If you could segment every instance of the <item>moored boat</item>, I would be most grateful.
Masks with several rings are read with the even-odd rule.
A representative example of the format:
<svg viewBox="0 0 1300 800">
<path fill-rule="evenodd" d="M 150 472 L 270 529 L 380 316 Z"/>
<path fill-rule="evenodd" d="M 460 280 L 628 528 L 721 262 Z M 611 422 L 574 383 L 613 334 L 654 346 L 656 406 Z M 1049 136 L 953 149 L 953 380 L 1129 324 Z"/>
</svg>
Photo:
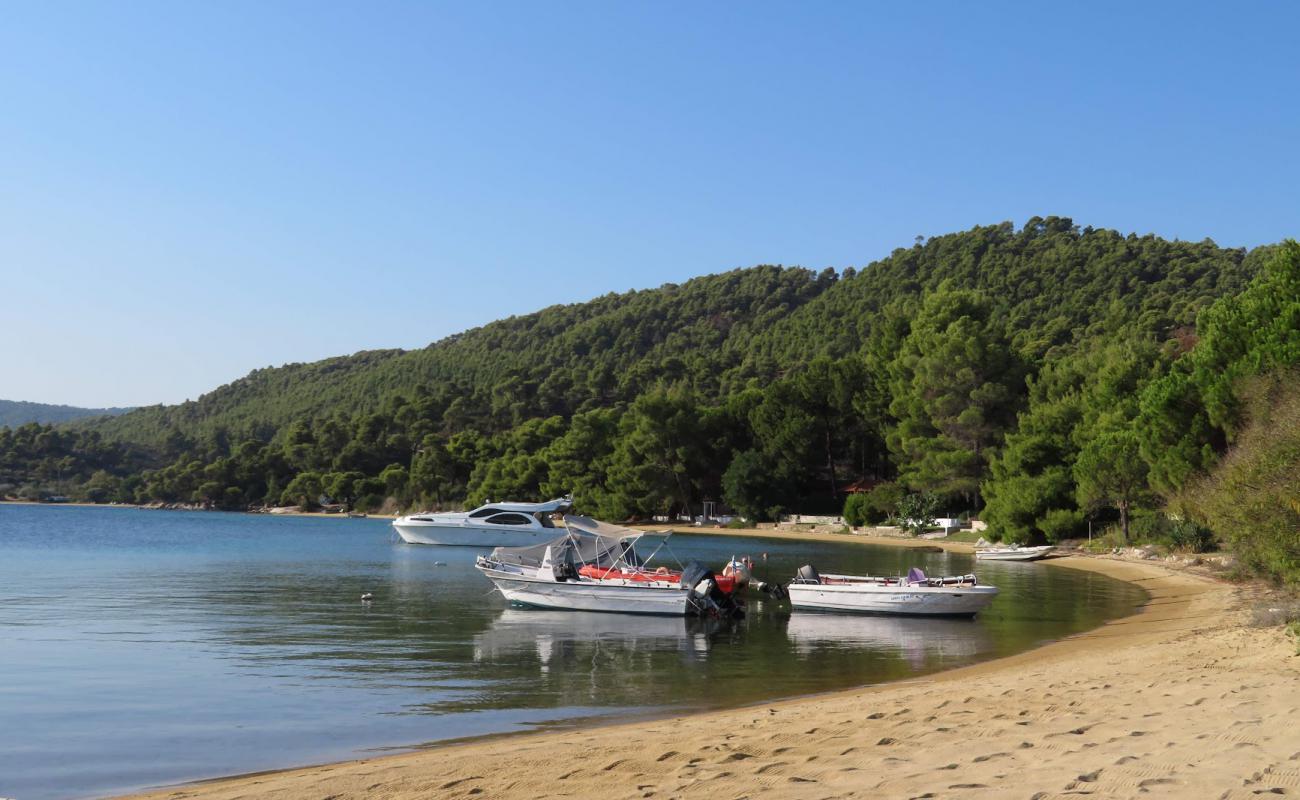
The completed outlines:
<svg viewBox="0 0 1300 800">
<path fill-rule="evenodd" d="M 980 584 L 974 574 L 933 578 L 928 577 L 920 569 L 912 568 L 906 577 L 887 577 L 820 574 L 811 565 L 802 567 L 787 589 L 794 610 L 814 610 L 858 613 L 930 616 L 973 616 L 989 605 L 998 593 L 997 587 Z"/>
<path fill-rule="evenodd" d="M 669 615 L 730 615 L 739 610 L 739 604 L 733 596 L 739 583 L 733 577 L 716 575 L 695 563 L 679 569 L 647 567 L 634 546 L 645 534 L 580 517 L 565 517 L 565 534 L 543 544 L 519 548 L 497 547 L 490 555 L 477 557 L 476 566 L 511 603 L 547 609 Z"/>
<path fill-rule="evenodd" d="M 489 503 L 467 512 L 422 513 L 403 516 L 393 521 L 392 525 L 403 540 L 413 544 L 489 547 L 521 547 L 544 543 L 556 538 L 561 532 L 553 522 L 552 515 L 568 509 L 571 505 L 570 498 L 560 498 L 543 503 Z"/>
<path fill-rule="evenodd" d="M 996 561 L 1032 561 L 1044 558 L 1052 553 L 1055 548 L 1049 545 L 1027 547 L 1016 545 L 1002 547 L 977 548 L 975 555 L 977 560 Z"/>
</svg>

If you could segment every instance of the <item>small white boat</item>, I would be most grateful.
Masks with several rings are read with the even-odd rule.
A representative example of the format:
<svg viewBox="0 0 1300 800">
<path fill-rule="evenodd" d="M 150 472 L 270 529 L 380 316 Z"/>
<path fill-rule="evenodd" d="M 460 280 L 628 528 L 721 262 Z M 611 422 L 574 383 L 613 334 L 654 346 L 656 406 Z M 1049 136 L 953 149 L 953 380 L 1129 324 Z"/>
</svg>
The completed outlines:
<svg viewBox="0 0 1300 800">
<path fill-rule="evenodd" d="M 489 547 L 521 547 L 544 543 L 556 538 L 560 533 L 551 519 L 552 514 L 568 509 L 571 505 L 570 498 L 561 498 L 544 503 L 490 503 L 468 512 L 425 513 L 403 516 L 393 521 L 392 525 L 404 541 L 414 544 Z"/>
<path fill-rule="evenodd" d="M 546 609 L 682 616 L 695 613 L 726 612 L 737 583 L 732 577 L 717 576 L 695 564 L 679 570 L 647 568 L 633 546 L 645 534 L 580 517 L 565 517 L 566 533 L 541 545 L 514 548 L 498 547 L 489 555 L 477 557 L 476 566 L 511 603 Z"/>
<path fill-rule="evenodd" d="M 1011 546 L 982 548 L 976 550 L 976 559 L 990 561 L 1032 561 L 1044 558 L 1054 551 L 1054 547 L 1050 545 L 1027 547 L 1016 545 Z"/>
<path fill-rule="evenodd" d="M 797 610 L 815 610 L 862 613 L 931 616 L 971 616 L 986 608 L 998 593 L 997 587 L 979 584 L 975 575 L 930 578 L 917 568 L 911 569 L 906 577 L 887 577 L 820 574 L 810 566 L 804 566 L 787 588 L 792 607 Z"/>
</svg>

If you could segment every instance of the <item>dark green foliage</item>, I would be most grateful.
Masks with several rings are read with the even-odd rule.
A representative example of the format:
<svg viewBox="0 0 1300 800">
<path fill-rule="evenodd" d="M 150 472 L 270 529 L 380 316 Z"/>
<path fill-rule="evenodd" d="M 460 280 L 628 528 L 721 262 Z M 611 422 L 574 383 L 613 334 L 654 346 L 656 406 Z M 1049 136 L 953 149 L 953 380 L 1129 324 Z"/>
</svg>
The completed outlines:
<svg viewBox="0 0 1300 800">
<path fill-rule="evenodd" d="M 1143 453 L 1151 463 L 1154 486 L 1167 493 L 1179 490 L 1189 478 L 1214 466 L 1217 457 L 1235 437 L 1241 423 L 1238 387 L 1243 379 L 1300 362 L 1300 244 L 1290 241 L 1271 249 L 1262 274 L 1243 293 L 1222 297 L 1199 318 L 1196 331 L 1198 339 L 1194 348 L 1176 362 L 1168 374 L 1148 385 L 1142 395 Z"/>
<path fill-rule="evenodd" d="M 1207 527 L 1192 520 L 1172 520 L 1167 533 L 1168 544 L 1174 549 L 1195 553 L 1209 552 L 1217 549 L 1217 541 L 1212 531 Z"/>
<path fill-rule="evenodd" d="M 900 481 L 908 486 L 950 497 L 959 496 L 978 508 L 980 484 L 1022 401 L 1025 369 L 1010 347 L 1000 321 L 994 315 L 993 305 L 980 293 L 955 289 L 947 282 L 925 298 L 898 355 L 891 364 L 891 414 L 899 421 L 889 434 L 889 444 L 900 465 Z"/>
<path fill-rule="evenodd" d="M 984 485 L 987 503 L 985 515 L 993 536 L 1007 541 L 1027 542 L 1049 537 L 1041 522 L 1054 510 L 1076 510 L 1076 484 L 1072 469 L 1080 448 L 1093 439 L 1098 432 L 1129 424 L 1137 415 L 1137 393 L 1159 364 L 1159 350 L 1153 342 L 1138 339 L 1115 342 L 1095 342 L 1078 351 L 1063 350 L 1029 381 L 1029 408 L 1020 415 L 1017 428 L 1007 435 L 1004 447 L 991 463 L 990 476 Z"/>
<path fill-rule="evenodd" d="M 1111 506 L 1119 511 L 1121 522 L 1122 542 L 1131 542 L 1129 526 L 1130 510 L 1146 495 L 1148 466 L 1141 456 L 1138 436 L 1131 429 L 1117 429 L 1098 434 L 1082 449 L 1075 462 L 1074 471 L 1079 502 L 1085 506 Z"/>
<path fill-rule="evenodd" d="M 868 511 L 866 494 L 851 494 L 846 500 L 842 513 L 845 522 L 852 527 L 861 527 L 868 524 Z"/>
<path fill-rule="evenodd" d="M 895 482 L 883 482 L 866 492 L 850 495 L 845 504 L 843 514 L 847 522 L 854 527 L 880 524 L 895 516 L 900 502 L 905 494 L 904 489 Z"/>
<path fill-rule="evenodd" d="M 1086 524 L 1083 513 L 1077 510 L 1063 508 L 1050 510 L 1037 522 L 1037 526 L 1042 532 L 1047 542 L 1054 544 L 1066 539 L 1076 538 L 1086 531 Z M 1022 539 L 1007 538 L 1007 541 L 1024 542 Z"/>
<path fill-rule="evenodd" d="M 784 510 L 781 501 L 788 496 L 781 482 L 777 479 L 778 467 L 760 452 L 751 450 L 736 454 L 722 476 L 723 498 L 734 511 L 748 520 L 757 521 L 771 521 L 779 517 Z"/>
</svg>

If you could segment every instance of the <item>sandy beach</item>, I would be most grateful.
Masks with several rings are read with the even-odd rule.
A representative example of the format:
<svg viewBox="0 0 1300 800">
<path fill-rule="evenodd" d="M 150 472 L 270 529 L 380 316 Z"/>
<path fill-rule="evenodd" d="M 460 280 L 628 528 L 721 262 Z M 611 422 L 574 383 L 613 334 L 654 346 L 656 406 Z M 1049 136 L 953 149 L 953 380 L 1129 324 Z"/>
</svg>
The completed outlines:
<svg viewBox="0 0 1300 800">
<path fill-rule="evenodd" d="M 1013 797 L 1042 799 L 1069 796 L 1239 798 L 1300 794 L 1300 662 L 1294 644 L 1280 627 L 1251 627 L 1251 609 L 1265 601 L 1258 588 L 1238 587 L 1157 563 L 1069 556 L 1053 567 L 1099 571 L 1144 586 L 1151 599 L 1137 614 L 1026 653 L 915 680 L 735 709 L 625 725 L 489 739 L 390 756 L 177 786 L 137 797 L 168 798 L 485 798 L 592 797 L 607 798 L 866 798 Z"/>
</svg>

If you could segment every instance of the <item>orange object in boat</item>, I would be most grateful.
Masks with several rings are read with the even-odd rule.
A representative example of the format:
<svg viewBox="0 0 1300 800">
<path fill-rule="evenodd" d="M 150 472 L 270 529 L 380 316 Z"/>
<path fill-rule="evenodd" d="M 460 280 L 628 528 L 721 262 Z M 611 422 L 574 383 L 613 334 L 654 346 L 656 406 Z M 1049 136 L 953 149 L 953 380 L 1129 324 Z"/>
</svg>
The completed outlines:
<svg viewBox="0 0 1300 800">
<path fill-rule="evenodd" d="M 627 580 L 637 582 L 651 582 L 658 581 L 681 584 L 681 573 L 661 567 L 655 571 L 622 569 L 618 568 L 603 568 L 591 565 L 586 565 L 579 568 L 579 574 L 584 577 L 596 580 Z M 713 579 L 719 590 L 725 594 L 732 594 L 736 588 L 735 577 L 714 574 Z"/>
</svg>

